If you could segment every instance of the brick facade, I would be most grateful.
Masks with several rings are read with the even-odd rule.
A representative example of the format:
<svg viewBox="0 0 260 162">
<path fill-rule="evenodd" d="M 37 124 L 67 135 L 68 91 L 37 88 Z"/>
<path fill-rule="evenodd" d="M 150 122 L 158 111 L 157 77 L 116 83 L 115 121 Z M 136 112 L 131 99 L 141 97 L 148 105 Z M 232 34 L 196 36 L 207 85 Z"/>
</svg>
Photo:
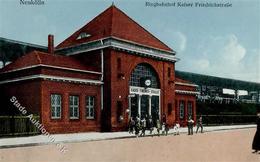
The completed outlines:
<svg viewBox="0 0 260 162">
<path fill-rule="evenodd" d="M 35 51 L 20 58 L 0 71 L 0 84 L 1 96 L 3 105 L 7 108 L 2 112 L 9 112 L 9 108 L 12 107 L 8 101 L 10 97 L 15 96 L 30 112 L 40 115 L 41 122 L 49 133 L 65 133 L 95 131 L 113 131 L 126 130 L 128 125 L 130 105 L 129 101 L 130 77 L 137 65 L 144 64 L 150 67 L 155 73 L 159 86 L 159 106 L 158 106 L 160 117 L 165 113 L 168 125 L 172 127 L 174 123 L 178 122 L 183 126 L 187 125 L 188 111 L 192 111 L 192 117 L 196 121 L 196 99 L 195 95 L 196 87 L 190 83 L 175 77 L 175 53 L 167 46 L 156 38 L 114 6 L 111 7 L 98 16 L 59 45 L 54 52 L 48 53 L 39 52 Z M 61 96 L 61 118 L 52 119 L 51 95 L 55 94 Z M 71 104 L 69 99 L 70 95 L 79 97 L 79 115 L 77 119 L 70 119 L 70 108 Z M 86 96 L 94 96 L 94 119 L 86 119 Z M 82 32 L 89 32 L 91 37 L 78 40 L 77 37 Z M 180 102 L 184 103 L 183 118 L 180 118 Z M 130 28 L 126 31 L 123 26 L 127 25 Z M 118 119 L 122 117 L 122 121 Z M 109 40 L 105 37 L 110 37 Z"/>
</svg>

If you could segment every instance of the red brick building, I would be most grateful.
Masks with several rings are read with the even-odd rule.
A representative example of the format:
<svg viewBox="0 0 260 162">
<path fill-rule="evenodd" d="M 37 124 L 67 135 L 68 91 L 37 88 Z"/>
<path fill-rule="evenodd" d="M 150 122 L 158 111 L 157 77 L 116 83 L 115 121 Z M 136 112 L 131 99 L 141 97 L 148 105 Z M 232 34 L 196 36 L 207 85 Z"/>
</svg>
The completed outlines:
<svg viewBox="0 0 260 162">
<path fill-rule="evenodd" d="M 130 117 L 134 117 L 138 115 L 142 118 L 146 116 L 151 115 L 153 119 L 160 118 L 165 113 L 168 123 L 171 127 L 176 121 L 186 126 L 187 118 L 190 114 L 196 121 L 196 85 L 192 84 L 180 79 L 175 78 L 175 64 L 178 59 L 175 56 L 175 52 L 162 42 L 155 37 L 124 13 L 114 6 L 111 6 L 61 43 L 57 47 L 53 48 L 53 36 L 49 35 L 48 53 L 34 51 L 18 59 L 4 68 L 0 72 L 0 88 L 2 97 L 5 101 L 14 96 L 20 101 L 21 105 L 25 106 L 27 110 L 34 114 L 38 114 L 42 123 L 49 132 L 56 133 L 94 131 L 112 131 L 125 130 Z M 6 106 L 9 103 L 4 102 Z"/>
</svg>

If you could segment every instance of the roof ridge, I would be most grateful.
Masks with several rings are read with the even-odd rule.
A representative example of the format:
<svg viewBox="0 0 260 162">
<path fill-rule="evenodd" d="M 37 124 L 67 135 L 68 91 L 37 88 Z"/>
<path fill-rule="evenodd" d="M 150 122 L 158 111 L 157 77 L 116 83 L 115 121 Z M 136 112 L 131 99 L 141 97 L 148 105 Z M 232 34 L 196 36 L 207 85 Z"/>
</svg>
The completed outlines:
<svg viewBox="0 0 260 162">
<path fill-rule="evenodd" d="M 99 19 L 100 15 L 104 14 L 106 12 L 110 9 L 110 7 L 106 9 L 102 12 L 94 17 L 91 21 L 86 21 L 88 22 L 84 24 L 86 25 L 84 25 L 80 28 L 71 34 L 64 40 L 58 44 L 55 48 L 56 49 L 63 48 L 58 46 L 60 46 L 65 42 L 71 38 L 73 36 L 82 30 L 89 24 L 92 22 L 94 22 L 98 17 Z M 112 31 L 111 29 L 110 33 Z"/>
<path fill-rule="evenodd" d="M 111 22 L 110 31 L 109 32 L 111 33 L 109 33 L 111 36 L 113 28 L 113 23 L 114 15 L 113 17 L 114 13 L 114 8 L 115 8 L 114 4 L 112 4 L 111 9 Z M 110 7 L 109 6 L 109 8 L 110 8 Z"/>
<path fill-rule="evenodd" d="M 121 10 L 114 5 L 112 5 L 99 14 L 86 24 L 68 37 L 68 38 L 63 41 L 56 46 L 56 49 L 59 49 L 73 45 L 95 40 L 97 39 L 101 39 L 108 36 L 113 36 L 139 43 L 167 51 L 172 52 L 173 50 L 167 45 L 138 23 Z M 90 36 L 83 39 L 79 39 L 77 38 L 80 32 L 89 32 Z M 129 29 L 128 26 L 134 29 L 132 30 Z M 145 35 L 145 38 L 144 38 L 140 35 Z M 139 35 L 135 35 L 135 33 L 139 33 Z"/>
<path fill-rule="evenodd" d="M 133 19 L 129 16 L 123 11 L 115 6 L 112 6 L 115 8 L 123 14 L 125 15 L 123 16 L 127 16 L 125 17 L 129 18 L 129 20 L 136 24 L 136 25 L 140 27 L 146 32 L 158 41 L 170 49 L 169 51 L 173 51 L 171 48 L 159 39 L 146 29 L 141 25 L 138 23 Z"/>
</svg>

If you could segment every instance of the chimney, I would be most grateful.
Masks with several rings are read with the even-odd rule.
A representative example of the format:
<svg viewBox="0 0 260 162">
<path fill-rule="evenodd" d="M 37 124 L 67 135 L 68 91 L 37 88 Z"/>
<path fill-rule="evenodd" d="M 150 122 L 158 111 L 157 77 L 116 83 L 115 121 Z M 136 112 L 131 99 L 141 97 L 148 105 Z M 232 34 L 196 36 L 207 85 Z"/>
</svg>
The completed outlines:
<svg viewBox="0 0 260 162">
<path fill-rule="evenodd" d="M 53 54 L 54 54 L 54 35 L 49 34 L 48 37 L 48 53 Z"/>
</svg>

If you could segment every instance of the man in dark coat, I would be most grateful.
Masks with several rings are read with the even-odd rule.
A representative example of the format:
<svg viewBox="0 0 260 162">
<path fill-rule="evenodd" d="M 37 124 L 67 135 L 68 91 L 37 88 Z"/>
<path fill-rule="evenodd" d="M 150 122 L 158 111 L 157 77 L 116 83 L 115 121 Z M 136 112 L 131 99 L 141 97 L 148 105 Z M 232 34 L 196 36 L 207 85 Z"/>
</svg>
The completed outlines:
<svg viewBox="0 0 260 162">
<path fill-rule="evenodd" d="M 252 147 L 252 149 L 255 151 L 252 153 L 258 153 L 256 152 L 260 151 L 260 113 L 258 113 L 257 116 L 258 116 L 257 121 L 257 129 L 253 140 Z"/>
<path fill-rule="evenodd" d="M 188 135 L 193 135 L 193 126 L 194 122 L 191 117 L 190 115 L 187 125 L 188 123 Z"/>
<path fill-rule="evenodd" d="M 147 127 L 149 131 L 150 129 L 150 134 L 152 134 L 154 125 L 153 122 L 152 116 L 149 116 L 149 118 L 147 122 Z"/>
</svg>

